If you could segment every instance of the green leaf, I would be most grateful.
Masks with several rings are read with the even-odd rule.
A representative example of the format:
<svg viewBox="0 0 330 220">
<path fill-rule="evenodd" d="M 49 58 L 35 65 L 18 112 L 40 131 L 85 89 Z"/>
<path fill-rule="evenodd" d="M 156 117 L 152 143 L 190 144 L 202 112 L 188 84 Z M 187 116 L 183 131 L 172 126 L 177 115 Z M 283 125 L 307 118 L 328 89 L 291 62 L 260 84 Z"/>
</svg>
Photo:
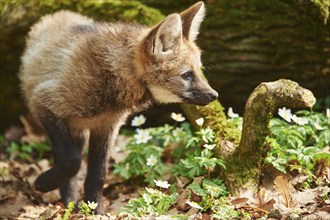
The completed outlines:
<svg viewBox="0 0 330 220">
<path fill-rule="evenodd" d="M 195 147 L 196 145 L 200 140 L 198 137 L 192 137 L 187 141 L 186 148 L 187 148 L 191 146 Z"/>
<path fill-rule="evenodd" d="M 207 194 L 206 190 L 201 187 L 201 184 L 194 180 L 192 184 L 191 182 L 191 184 L 187 186 L 187 188 L 192 190 L 194 193 L 200 196 L 207 196 Z"/>
<path fill-rule="evenodd" d="M 206 189 L 207 193 L 211 196 L 215 198 L 218 198 L 219 196 L 223 196 L 227 195 L 228 192 L 223 182 L 216 179 L 215 180 L 209 179 L 204 179 L 202 183 L 203 190 L 204 189 Z"/>
<path fill-rule="evenodd" d="M 330 165 L 330 154 L 327 152 L 320 152 L 322 153 L 317 153 L 313 155 L 313 159 L 317 161 L 321 160 L 325 160 L 328 166 Z"/>
</svg>

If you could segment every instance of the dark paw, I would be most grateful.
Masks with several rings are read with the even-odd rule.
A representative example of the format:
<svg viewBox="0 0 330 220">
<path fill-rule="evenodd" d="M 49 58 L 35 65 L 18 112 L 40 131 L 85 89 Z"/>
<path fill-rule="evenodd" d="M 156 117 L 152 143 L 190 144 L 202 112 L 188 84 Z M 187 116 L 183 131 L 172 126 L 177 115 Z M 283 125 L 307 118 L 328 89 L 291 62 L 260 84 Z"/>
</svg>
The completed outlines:
<svg viewBox="0 0 330 220">
<path fill-rule="evenodd" d="M 53 190 L 49 184 L 48 185 L 46 181 L 45 183 L 43 176 L 41 174 L 36 180 L 34 183 L 34 189 L 37 191 L 45 193 L 50 191 Z"/>
</svg>

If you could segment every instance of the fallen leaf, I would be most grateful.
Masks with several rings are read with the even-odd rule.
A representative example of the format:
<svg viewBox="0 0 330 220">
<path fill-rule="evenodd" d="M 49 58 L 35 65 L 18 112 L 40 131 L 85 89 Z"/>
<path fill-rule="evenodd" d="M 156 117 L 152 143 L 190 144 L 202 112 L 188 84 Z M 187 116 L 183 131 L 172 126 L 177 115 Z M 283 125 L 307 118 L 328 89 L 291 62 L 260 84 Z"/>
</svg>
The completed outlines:
<svg viewBox="0 0 330 220">
<path fill-rule="evenodd" d="M 46 210 L 41 214 L 41 218 L 42 216 L 43 218 L 48 220 L 49 219 L 53 219 L 57 216 L 59 212 L 62 208 L 61 206 L 57 205 L 53 206 L 53 205 L 49 206 L 48 206 Z"/>
<path fill-rule="evenodd" d="M 108 209 L 108 210 L 115 213 L 119 211 L 122 207 L 128 204 L 129 199 L 135 198 L 139 197 L 139 194 L 135 192 L 135 193 L 130 194 L 126 194 L 120 193 L 118 198 L 112 201 L 111 200 L 111 204 Z"/>
<path fill-rule="evenodd" d="M 31 202 L 30 201 L 27 196 L 22 193 L 23 192 L 18 191 L 16 196 L 12 199 L 7 199 L 9 200 L 2 201 L 0 209 L 0 218 L 3 219 L 17 219 L 17 216 L 19 216 L 21 212 L 22 207 L 27 204 Z M 15 217 L 15 218 L 12 217 L 16 216 Z"/>
<path fill-rule="evenodd" d="M 329 212 L 322 211 L 318 211 L 316 212 L 302 217 L 302 220 L 330 220 L 330 216 Z"/>
<path fill-rule="evenodd" d="M 233 200 L 232 199 L 231 204 L 233 205 L 242 204 L 240 203 L 245 203 L 250 199 L 246 198 L 238 198 Z"/>
<path fill-rule="evenodd" d="M 174 206 L 178 209 L 177 210 L 186 212 L 187 211 L 191 208 L 186 202 L 188 199 L 189 201 L 189 197 L 191 193 L 192 192 L 188 189 L 182 189 L 180 192 L 178 197 L 175 202 L 176 205 Z"/>
<path fill-rule="evenodd" d="M 240 195 L 239 193 L 239 198 L 246 198 L 248 199 L 248 203 L 255 203 L 256 201 L 255 197 L 254 196 L 255 193 L 250 189 L 242 188 L 239 189 Z"/>
<path fill-rule="evenodd" d="M 295 201 L 297 201 L 300 206 L 303 206 L 309 203 L 311 203 L 315 202 L 314 199 L 318 194 L 315 190 L 311 189 L 308 189 L 303 191 L 297 192 L 297 194 L 295 196 Z"/>
<path fill-rule="evenodd" d="M 304 182 L 307 180 L 308 180 L 309 177 L 306 175 L 302 173 L 299 174 L 290 181 L 290 184 L 291 182 L 292 186 L 295 186 Z"/>
<path fill-rule="evenodd" d="M 264 187 L 260 188 L 260 189 L 257 194 L 257 196 L 259 204 L 264 203 L 265 197 L 265 188 Z"/>
<path fill-rule="evenodd" d="M 23 137 L 22 135 L 21 141 L 24 143 L 41 143 L 45 141 L 46 139 L 45 133 L 40 125 L 38 125 L 31 115 L 27 115 L 25 116 L 21 115 L 20 117 L 20 121 L 22 122 L 26 134 Z"/>
<path fill-rule="evenodd" d="M 0 194 L 0 202 L 2 202 L 6 200 L 15 198 L 17 195 L 17 191 L 14 189 L 18 187 L 17 186 L 13 187 L 13 183 L 8 182 L 4 183 L 5 182 L 0 182 L 0 189 L 1 187 Z"/>
<path fill-rule="evenodd" d="M 20 139 L 24 133 L 24 129 L 22 127 L 16 126 L 11 126 L 10 128 L 5 131 L 4 136 L 5 141 L 9 142 L 7 143 L 14 142 L 19 142 L 20 140 Z"/>
<path fill-rule="evenodd" d="M 182 188 L 186 187 L 190 182 L 191 184 L 191 180 L 189 178 L 183 177 L 175 177 L 177 182 L 177 186 L 178 188 Z"/>
<path fill-rule="evenodd" d="M 269 212 L 274 208 L 275 201 L 276 200 L 272 199 L 267 202 L 262 203 L 258 204 L 258 207 Z"/>
<path fill-rule="evenodd" d="M 283 199 L 283 205 L 288 208 L 292 208 L 296 207 L 296 203 L 293 198 L 292 195 L 294 192 L 295 191 L 293 187 L 289 182 L 288 178 L 285 176 L 279 176 L 275 178 L 274 182 L 274 186 L 277 192 L 278 192 L 282 195 Z"/>
</svg>

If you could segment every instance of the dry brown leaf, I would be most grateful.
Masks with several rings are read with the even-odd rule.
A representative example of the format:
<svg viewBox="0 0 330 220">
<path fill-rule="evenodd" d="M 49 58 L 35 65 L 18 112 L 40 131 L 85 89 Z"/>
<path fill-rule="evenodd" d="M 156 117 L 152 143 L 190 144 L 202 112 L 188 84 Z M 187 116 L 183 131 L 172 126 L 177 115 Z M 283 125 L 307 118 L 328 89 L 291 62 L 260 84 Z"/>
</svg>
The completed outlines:
<svg viewBox="0 0 330 220">
<path fill-rule="evenodd" d="M 5 131 L 4 136 L 5 141 L 9 143 L 14 142 L 19 142 L 20 139 L 24 133 L 24 129 L 22 127 L 16 126 L 11 126 L 10 128 Z"/>
<path fill-rule="evenodd" d="M 17 215 L 18 217 L 22 211 L 22 207 L 27 204 L 31 204 L 31 203 L 27 196 L 22 193 L 23 192 L 18 191 L 16 196 L 12 199 L 9 199 L 1 202 L 0 211 L 0 218 L 3 219 L 17 219 Z"/>
<path fill-rule="evenodd" d="M 318 211 L 313 213 L 302 217 L 302 220 L 321 220 L 319 219 L 326 220 L 330 220 L 330 216 L 329 212 L 323 211 Z"/>
<path fill-rule="evenodd" d="M 22 115 L 19 117 L 24 127 L 26 133 L 29 134 L 34 134 L 38 136 L 42 136 L 45 135 L 45 132 L 41 125 L 38 123 L 32 115 L 32 114 L 27 113 L 29 114 L 23 115 Z"/>
<path fill-rule="evenodd" d="M 41 143 L 45 141 L 46 139 L 45 133 L 44 132 L 42 128 L 33 120 L 31 116 L 27 115 L 26 117 L 22 115 L 20 116 L 20 120 L 22 123 L 23 124 L 26 135 L 25 135 L 21 137 L 21 141 L 25 143 Z"/>
<path fill-rule="evenodd" d="M 260 189 L 257 194 L 258 202 L 260 204 L 264 203 L 265 201 L 265 188 L 264 187 L 260 188 Z"/>
<path fill-rule="evenodd" d="M 177 182 L 177 187 L 180 188 L 185 188 L 190 182 L 191 184 L 191 180 L 189 178 L 183 177 L 175 177 Z"/>
<path fill-rule="evenodd" d="M 53 219 L 57 217 L 55 216 L 58 216 L 61 209 L 64 209 L 61 206 L 57 205 L 48 205 L 48 206 L 45 211 L 41 214 L 41 217 L 48 220 L 49 219 Z"/>
<path fill-rule="evenodd" d="M 110 205 L 108 209 L 107 210 L 111 212 L 118 213 L 120 209 L 128 203 L 129 199 L 134 198 L 140 197 L 138 196 L 140 195 L 136 192 L 131 194 L 126 194 L 120 193 L 118 198 L 114 200 L 112 200 Z"/>
<path fill-rule="evenodd" d="M 17 190 L 15 190 L 14 186 L 13 188 L 13 183 L 7 182 L 8 183 L 2 182 L 0 180 L 0 202 L 2 202 L 6 200 L 15 198 L 17 195 Z M 15 187 L 17 187 L 16 185 Z"/>
<path fill-rule="evenodd" d="M 231 201 L 232 206 L 233 205 L 235 205 L 245 203 L 250 199 L 247 198 L 237 198 Z"/>
<path fill-rule="evenodd" d="M 317 196 L 318 193 L 314 190 L 312 189 L 308 189 L 301 192 L 299 192 L 295 195 L 295 199 L 299 204 L 299 205 L 303 206 L 309 203 L 313 203 L 317 202 L 313 199 Z"/>
<path fill-rule="evenodd" d="M 191 193 L 191 190 L 187 189 L 182 189 L 182 191 L 181 189 L 178 197 L 175 202 L 175 206 L 177 210 L 186 212 L 187 211 L 191 208 L 186 202 L 186 201 L 191 199 L 189 197 Z"/>
<path fill-rule="evenodd" d="M 301 173 L 302 174 L 299 174 L 293 178 L 290 182 L 292 185 L 293 186 L 297 186 L 295 185 L 300 184 L 306 181 L 306 179 L 307 181 L 309 177 L 305 174 Z"/>
<path fill-rule="evenodd" d="M 293 187 L 286 176 L 279 176 L 275 178 L 274 182 L 274 186 L 277 192 L 278 192 L 282 195 L 283 199 L 283 205 L 284 205 L 288 208 L 292 208 L 296 207 L 296 202 L 295 202 L 293 197 L 294 189 Z"/>
<path fill-rule="evenodd" d="M 266 189 L 263 187 L 261 187 L 257 194 L 256 199 L 257 197 L 256 203 L 251 204 L 249 204 L 253 206 L 251 207 L 262 209 L 260 210 L 266 211 L 268 212 L 272 210 L 275 203 L 275 202 L 276 201 L 269 196 L 270 195 L 266 196 Z"/>
<path fill-rule="evenodd" d="M 273 199 L 272 199 L 267 202 L 261 203 L 257 206 L 260 208 L 269 212 L 274 208 L 275 200 Z"/>
<path fill-rule="evenodd" d="M 256 201 L 255 196 L 254 198 L 255 193 L 250 189 L 245 188 L 241 188 L 239 189 L 240 195 L 239 193 L 239 198 L 248 198 L 248 203 L 255 203 Z"/>
</svg>

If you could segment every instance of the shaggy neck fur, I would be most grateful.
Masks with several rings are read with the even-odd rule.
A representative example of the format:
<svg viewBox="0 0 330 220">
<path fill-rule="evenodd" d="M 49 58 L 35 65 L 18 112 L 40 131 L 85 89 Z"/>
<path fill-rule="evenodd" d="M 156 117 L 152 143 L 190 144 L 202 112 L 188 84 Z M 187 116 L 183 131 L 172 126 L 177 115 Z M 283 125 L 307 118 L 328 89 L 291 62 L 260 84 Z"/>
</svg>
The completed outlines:
<svg viewBox="0 0 330 220">
<path fill-rule="evenodd" d="M 129 30 L 125 24 L 118 23 L 110 25 L 104 24 L 97 25 L 95 30 L 92 31 L 85 37 L 86 39 L 80 48 L 81 52 L 77 57 L 81 60 L 84 52 L 88 71 L 95 80 L 95 86 L 89 87 L 99 91 L 95 92 L 100 96 L 103 103 L 99 103 L 101 109 L 108 109 L 125 108 L 130 111 L 139 111 L 147 107 L 152 101 L 152 97 L 141 76 L 143 69 L 136 58 L 137 49 L 142 35 L 145 29 L 143 26 L 130 26 Z M 135 32 L 135 36 L 131 35 Z"/>
</svg>

